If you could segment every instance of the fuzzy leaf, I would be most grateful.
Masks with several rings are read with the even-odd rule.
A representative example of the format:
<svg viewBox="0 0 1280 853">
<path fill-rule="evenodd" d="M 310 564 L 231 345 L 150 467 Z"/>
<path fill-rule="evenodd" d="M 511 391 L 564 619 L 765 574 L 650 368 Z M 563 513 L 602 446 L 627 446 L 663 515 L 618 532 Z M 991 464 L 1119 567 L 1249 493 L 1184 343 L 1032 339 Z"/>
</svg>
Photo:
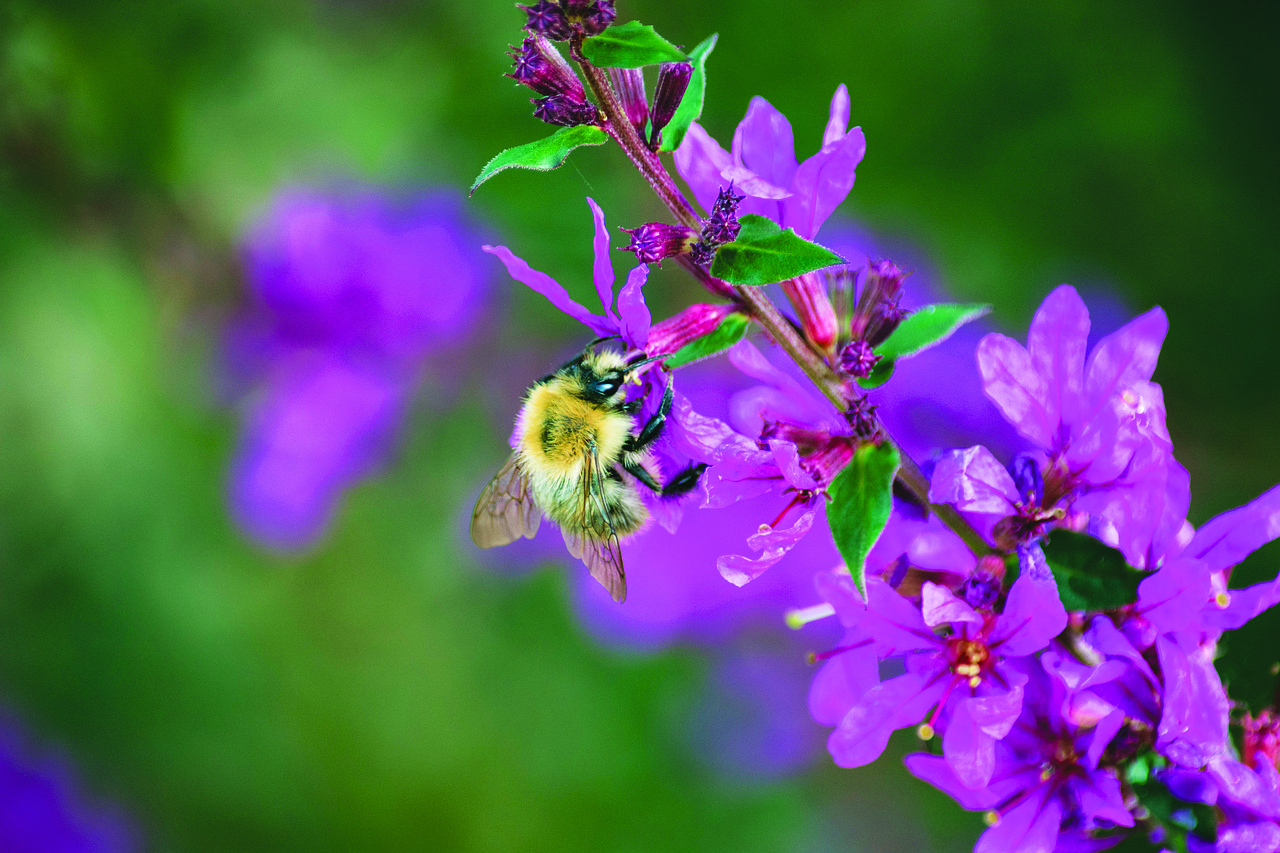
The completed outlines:
<svg viewBox="0 0 1280 853">
<path fill-rule="evenodd" d="M 610 27 L 599 35 L 586 39 L 582 45 L 582 53 L 590 64 L 600 67 L 636 68 L 654 64 L 689 61 L 687 56 L 678 48 L 656 33 L 652 26 L 640 24 L 637 20 L 622 25 Z"/>
<path fill-rule="evenodd" d="M 588 125 L 560 128 L 549 137 L 505 150 L 490 160 L 482 170 L 470 189 L 472 195 L 480 185 L 499 172 L 512 168 L 518 168 L 539 171 L 549 171 L 563 165 L 572 150 L 583 145 L 600 145 L 609 140 L 606 132 L 599 127 Z"/>
<path fill-rule="evenodd" d="M 700 118 L 705 94 L 705 67 L 706 59 L 716 45 L 718 34 L 713 34 L 697 46 L 689 54 L 689 60 L 692 64 L 693 70 L 688 86 L 671 120 L 663 130 L 659 152 L 673 152 L 681 143 L 690 124 Z"/>
<path fill-rule="evenodd" d="M 665 360 L 664 364 L 669 368 L 674 369 L 717 354 L 727 349 L 743 339 L 749 326 L 749 321 L 743 314 L 735 312 L 726 315 L 717 327 L 707 334 L 686 344 Z"/>
<path fill-rule="evenodd" d="M 865 599 L 866 593 L 865 562 L 867 555 L 885 528 L 892 508 L 892 487 L 900 462 L 899 452 L 891 442 L 878 445 L 867 444 L 857 450 L 849 463 L 827 488 L 830 499 L 827 509 L 828 522 L 836 545 L 844 560 L 858 589 Z"/>
<path fill-rule="evenodd" d="M 1121 552 L 1090 536 L 1063 529 L 1056 529 L 1042 543 L 1043 551 L 1055 579 L 1063 605 L 1069 611 L 1098 611 L 1112 609 L 1136 602 L 1138 585 L 1144 576 L 1142 572 L 1128 565 Z"/>
<path fill-rule="evenodd" d="M 790 228 L 783 230 L 777 223 L 763 216 L 747 214 L 739 218 L 741 229 L 735 241 L 718 248 L 711 271 L 714 276 L 733 285 L 763 285 L 787 280 L 808 272 L 844 262 L 843 258 L 826 248 L 801 238 Z"/>
<path fill-rule="evenodd" d="M 991 306 L 982 304 L 936 304 L 920 307 L 907 316 L 890 335 L 873 351 L 888 361 L 895 361 L 921 352 L 943 342 L 962 326 L 989 313 Z"/>
<path fill-rule="evenodd" d="M 890 379 L 894 371 L 895 361 L 888 359 L 881 359 L 872 369 L 871 373 L 866 377 L 856 379 L 857 383 L 864 389 L 869 390 L 880 387 Z"/>
</svg>

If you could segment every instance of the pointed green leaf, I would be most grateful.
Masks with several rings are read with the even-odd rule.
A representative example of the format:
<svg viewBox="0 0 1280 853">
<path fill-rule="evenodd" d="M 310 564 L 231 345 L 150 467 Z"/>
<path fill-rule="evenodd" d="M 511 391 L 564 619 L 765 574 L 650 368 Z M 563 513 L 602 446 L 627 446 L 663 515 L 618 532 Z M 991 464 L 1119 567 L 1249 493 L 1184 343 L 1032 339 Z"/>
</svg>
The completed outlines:
<svg viewBox="0 0 1280 853">
<path fill-rule="evenodd" d="M 791 229 L 782 230 L 778 224 L 763 216 L 748 214 L 739 218 L 741 228 L 736 241 L 719 247 L 711 269 L 713 276 L 734 285 L 763 285 L 787 280 L 808 272 L 844 262 L 843 258 L 826 248 L 801 238 Z"/>
<path fill-rule="evenodd" d="M 497 173 L 512 168 L 518 168 L 539 171 L 549 171 L 563 165 L 572 150 L 583 145 L 599 145 L 609 140 L 606 132 L 599 127 L 588 125 L 561 128 L 547 138 L 505 150 L 490 160 L 483 169 L 471 187 L 471 194 L 483 183 Z"/>
<path fill-rule="evenodd" d="M 882 359 L 872 369 L 871 373 L 866 377 L 856 379 L 858 385 L 864 389 L 869 390 L 880 387 L 892 377 L 896 363 L 892 360 Z"/>
<path fill-rule="evenodd" d="M 707 56 L 712 52 L 718 39 L 718 34 L 713 34 L 690 52 L 689 57 L 693 70 L 688 86 L 680 103 L 670 122 L 663 130 L 659 151 L 664 152 L 674 151 L 680 144 L 691 123 L 700 118 L 705 94 L 705 65 Z"/>
<path fill-rule="evenodd" d="M 582 54 L 590 64 L 600 67 L 636 68 L 654 64 L 689 61 L 687 56 L 678 48 L 656 33 L 652 26 L 640 24 L 637 20 L 622 25 L 610 27 L 599 35 L 586 39 L 582 45 Z"/>
<path fill-rule="evenodd" d="M 1137 601 L 1137 586 L 1144 576 L 1143 572 L 1128 565 L 1121 552 L 1088 535 L 1063 529 L 1056 529 L 1041 543 L 1045 556 L 1056 582 L 1063 605 L 1069 611 L 1098 611 L 1115 609 Z"/>
<path fill-rule="evenodd" d="M 858 449 L 849 463 L 834 480 L 828 489 L 830 500 L 827 509 L 828 522 L 836 545 L 860 593 L 866 596 L 865 563 L 866 557 L 886 526 L 892 507 L 892 485 L 900 463 L 899 451 L 891 442 L 878 445 L 868 444 Z"/>
<path fill-rule="evenodd" d="M 893 361 L 919 353 L 946 340 L 960 327 L 989 313 L 991 306 L 980 304 L 933 304 L 916 309 L 903 320 L 888 338 L 875 348 L 875 352 L 886 360 Z"/>
<path fill-rule="evenodd" d="M 735 312 L 726 315 L 717 327 L 706 335 L 685 345 L 665 360 L 664 364 L 669 368 L 674 369 L 717 354 L 727 349 L 743 339 L 749 326 L 749 321 L 743 314 Z"/>
</svg>

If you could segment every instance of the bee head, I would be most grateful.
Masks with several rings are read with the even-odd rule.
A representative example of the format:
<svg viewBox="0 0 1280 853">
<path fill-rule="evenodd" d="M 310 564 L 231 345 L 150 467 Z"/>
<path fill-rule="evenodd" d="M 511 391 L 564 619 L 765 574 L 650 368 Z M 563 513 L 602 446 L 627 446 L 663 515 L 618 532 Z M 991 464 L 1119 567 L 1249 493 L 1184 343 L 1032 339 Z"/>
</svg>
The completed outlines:
<svg viewBox="0 0 1280 853">
<path fill-rule="evenodd" d="M 633 369 L 617 352 L 605 350 L 596 352 L 587 352 L 580 363 L 579 378 L 581 382 L 584 396 L 594 402 L 607 403 L 619 402 L 624 393 L 623 386 Z"/>
</svg>

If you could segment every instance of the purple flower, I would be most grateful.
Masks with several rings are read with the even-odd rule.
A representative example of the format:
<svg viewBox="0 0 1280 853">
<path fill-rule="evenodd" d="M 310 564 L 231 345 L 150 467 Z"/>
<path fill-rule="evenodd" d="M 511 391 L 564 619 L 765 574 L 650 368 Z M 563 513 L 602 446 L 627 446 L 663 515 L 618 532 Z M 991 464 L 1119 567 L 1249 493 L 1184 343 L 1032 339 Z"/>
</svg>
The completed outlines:
<svg viewBox="0 0 1280 853">
<path fill-rule="evenodd" d="M 661 141 L 661 132 L 672 119 L 681 101 L 691 79 L 693 70 L 692 65 L 686 62 L 665 63 L 661 66 L 655 89 L 652 117 L 652 130 L 648 141 L 651 148 L 656 150 Z"/>
<path fill-rule="evenodd" d="M 630 349 L 645 350 L 651 324 L 651 314 L 645 302 L 642 289 L 647 279 L 648 265 L 641 263 L 629 273 L 626 283 L 618 294 L 615 310 L 613 287 L 615 276 L 609 253 L 609 234 L 605 225 L 603 212 L 592 198 L 587 198 L 595 224 L 593 282 L 604 311 L 603 315 L 596 315 L 570 297 L 566 289 L 549 276 L 533 269 L 504 246 L 482 246 L 483 250 L 499 258 L 511 276 L 548 299 L 556 308 L 586 326 L 597 336 L 620 336 Z"/>
<path fill-rule="evenodd" d="M 254 387 L 229 486 L 233 514 L 244 530 L 263 545 L 288 551 L 307 547 L 323 535 L 345 486 L 377 469 L 389 452 L 406 402 L 431 354 L 459 345 L 476 324 L 489 281 L 472 260 L 472 246 L 479 241 L 453 197 L 432 193 L 398 205 L 367 188 L 341 197 L 309 190 L 284 192 L 246 237 L 244 255 L 252 305 L 228 328 L 227 356 L 237 384 Z"/>
<path fill-rule="evenodd" d="M 1085 358 L 1089 324 L 1088 311 L 1073 288 L 1064 284 L 1048 296 L 1032 320 L 1027 349 L 1001 334 L 988 334 L 977 347 L 985 393 L 1012 425 L 1042 453 L 1042 492 L 1034 502 L 1018 493 L 1011 477 L 981 447 L 955 452 L 935 473 L 930 494 L 965 511 L 1022 517 L 1019 542 L 1035 536 L 1036 526 L 1061 508 L 1089 514 L 1091 529 L 1138 567 L 1155 567 L 1181 530 L 1189 500 L 1188 473 L 1173 458 L 1160 387 L 1149 381 L 1167 328 L 1164 312 L 1157 307 L 1101 340 Z"/>
<path fill-rule="evenodd" d="M 786 228 L 793 228 L 800 237 L 812 239 L 824 221 L 845 198 L 854 184 L 856 168 L 865 153 L 865 139 L 859 127 L 848 131 L 849 100 L 846 88 L 841 84 L 831 102 L 830 116 L 819 152 L 798 164 L 790 124 L 785 117 L 760 97 L 752 100 L 746 115 L 735 132 L 730 152 L 726 152 L 696 123 L 692 124 L 674 156 L 677 168 L 704 209 L 711 210 L 721 188 L 731 182 L 747 196 L 738 214 L 762 214 Z"/>
<path fill-rule="evenodd" d="M 67 762 L 60 757 L 35 754 L 23 733 L 13 721 L 0 718 L 0 848 L 8 853 L 124 853 L 141 849 L 135 833 L 123 816 L 113 809 L 89 802 L 80 789 Z"/>
<path fill-rule="evenodd" d="M 1033 550 L 1024 555 L 1021 574 L 1011 587 L 1002 612 L 978 611 L 946 587 L 930 582 L 924 583 L 918 607 L 878 578 L 868 578 L 866 607 L 845 591 L 827 598 L 846 625 L 856 628 L 872 642 L 857 653 L 882 659 L 904 654 L 905 673 L 868 689 L 845 710 L 827 746 L 839 766 L 862 766 L 880 757 L 893 730 L 920 723 L 928 715 L 921 734 L 930 738 L 934 730 L 943 732 L 943 752 L 956 777 L 973 789 L 986 785 L 994 769 L 994 744 L 1007 735 L 1022 706 L 1022 686 L 1026 679 L 1014 660 L 1039 652 L 1065 628 L 1067 620 L 1052 576 L 1040 555 Z"/>
<path fill-rule="evenodd" d="M 1120 780 L 1113 769 L 1103 764 L 1103 752 L 1124 723 L 1119 713 L 1084 725 L 1064 717 L 1060 709 L 1069 704 L 1070 688 L 1035 662 L 1026 662 L 1023 680 L 1025 696 L 1019 719 L 996 746 L 989 784 L 974 789 L 946 758 L 919 753 L 907 756 L 906 765 L 912 773 L 953 797 L 964 809 L 987 812 L 990 826 L 975 844 L 975 853 L 1049 853 L 1056 850 L 1101 849 L 1108 845 L 1091 837 L 1092 831 L 1134 826 L 1134 818 L 1125 805 Z"/>
</svg>

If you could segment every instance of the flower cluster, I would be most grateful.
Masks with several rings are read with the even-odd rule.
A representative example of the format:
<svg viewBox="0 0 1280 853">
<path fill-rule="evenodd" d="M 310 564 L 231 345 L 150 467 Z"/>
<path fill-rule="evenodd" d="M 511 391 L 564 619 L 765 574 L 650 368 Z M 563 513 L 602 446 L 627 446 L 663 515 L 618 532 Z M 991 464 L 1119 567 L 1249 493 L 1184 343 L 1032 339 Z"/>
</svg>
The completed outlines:
<svg viewBox="0 0 1280 853">
<path fill-rule="evenodd" d="M 545 96 L 539 115 L 556 124 L 597 123 L 641 172 L 676 220 L 626 229 L 637 264 L 616 296 L 604 212 L 588 198 L 595 225 L 593 280 L 603 313 L 587 310 L 566 288 L 501 246 L 485 246 L 511 274 L 601 338 L 619 338 L 627 359 L 665 361 L 623 407 L 641 423 L 665 413 L 665 428 L 648 450 L 666 469 L 702 472 L 693 494 L 671 502 L 641 493 L 658 525 L 625 545 L 638 591 L 634 618 L 584 608 L 585 619 L 670 638 L 679 620 L 727 611 L 731 600 L 789 607 L 789 624 L 839 623 L 844 636 L 824 653 L 808 694 L 811 717 L 829 727 L 828 752 L 844 768 L 879 759 L 894 731 L 911 727 L 927 747 L 906 760 L 910 771 L 987 818 L 979 853 L 1102 849 L 1132 838 L 1176 850 L 1280 850 L 1280 728 L 1273 708 L 1239 716 L 1240 749 L 1232 738 L 1233 705 L 1213 664 L 1221 638 L 1280 601 L 1280 578 L 1242 589 L 1231 586 L 1233 567 L 1280 533 L 1280 487 L 1195 529 L 1187 520 L 1191 478 L 1173 454 L 1161 387 L 1151 380 L 1169 323 L 1156 307 L 1089 345 L 1090 315 L 1078 293 L 1066 284 L 1049 293 L 1031 323 L 1025 344 L 1001 334 L 959 329 L 990 307 L 922 303 L 902 266 L 830 227 L 821 237 L 843 256 L 813 242 L 853 186 L 866 146 L 843 85 L 837 88 L 818 150 L 800 162 L 788 120 L 761 98 L 753 99 L 727 151 L 679 106 L 700 66 L 643 26 L 610 31 L 629 51 L 621 65 L 662 65 L 652 106 L 639 67 L 594 69 L 582 46 L 615 19 L 612 4 L 545 0 L 527 8 L 526 38 L 511 76 Z M 644 296 L 650 265 L 672 257 L 723 302 L 695 304 L 655 322 Z M 660 158 L 662 132 L 683 134 L 672 163 L 694 197 L 687 200 Z M 595 106 L 550 42 L 564 39 L 597 95 Z M 798 586 L 815 578 L 819 602 Z M 790 308 L 773 303 L 775 286 Z"/>
</svg>

